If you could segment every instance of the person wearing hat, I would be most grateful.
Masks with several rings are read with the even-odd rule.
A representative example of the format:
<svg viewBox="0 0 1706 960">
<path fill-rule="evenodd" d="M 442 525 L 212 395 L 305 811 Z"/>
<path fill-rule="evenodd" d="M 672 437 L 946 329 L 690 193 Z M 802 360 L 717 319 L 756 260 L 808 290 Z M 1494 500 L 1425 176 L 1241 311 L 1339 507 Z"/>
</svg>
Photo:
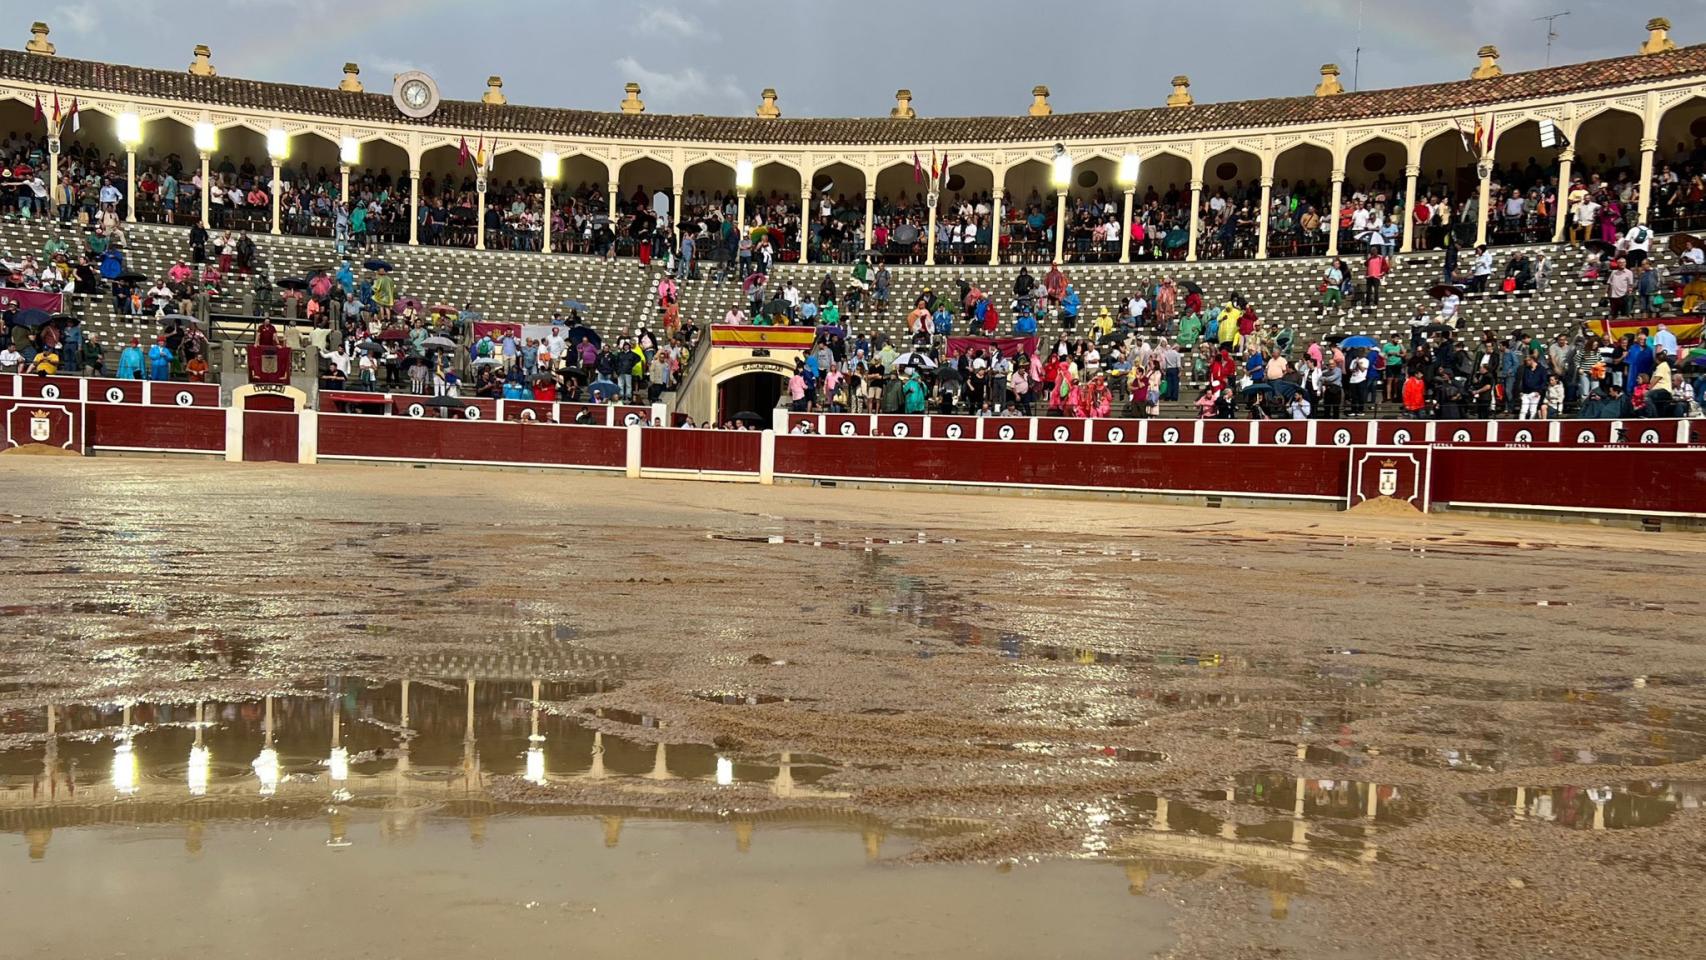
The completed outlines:
<svg viewBox="0 0 1706 960">
<path fill-rule="evenodd" d="M 129 344 L 121 353 L 118 375 L 119 379 L 136 380 L 143 379 L 144 354 L 140 346 L 140 339 L 132 338 Z"/>
<path fill-rule="evenodd" d="M 164 337 L 158 337 L 149 350 L 147 356 L 149 367 L 149 380 L 164 381 L 170 379 L 170 368 L 173 355 L 172 351 L 168 348 Z"/>
</svg>

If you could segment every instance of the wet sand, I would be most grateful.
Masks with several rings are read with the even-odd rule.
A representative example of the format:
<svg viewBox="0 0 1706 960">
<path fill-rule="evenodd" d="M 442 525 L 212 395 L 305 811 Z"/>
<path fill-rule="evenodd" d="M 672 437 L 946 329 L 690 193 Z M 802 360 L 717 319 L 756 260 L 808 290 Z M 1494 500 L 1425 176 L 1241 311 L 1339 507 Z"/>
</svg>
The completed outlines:
<svg viewBox="0 0 1706 960">
<path fill-rule="evenodd" d="M 1706 537 L 1537 522 L 1212 509 L 1019 497 L 631 481 L 566 474 L 353 467 L 304 468 L 142 460 L 30 461 L 0 460 L 0 606 L 1 888 L 9 898 L 45 822 L 59 823 L 31 870 L 124 861 L 110 822 L 146 804 L 172 837 L 202 822 L 201 856 L 238 857 L 235 837 L 295 802 L 328 828 L 327 806 L 369 811 L 406 794 L 438 832 L 464 835 L 439 868 L 510 903 L 521 888 L 489 879 L 503 861 L 465 843 L 474 802 L 505 830 L 595 835 L 611 815 L 693 839 L 609 868 L 618 943 L 639 949 L 645 900 L 688 895 L 670 886 L 704 836 L 744 831 L 749 855 L 774 848 L 789 889 L 845 890 L 897 931 L 938 920 L 993 929 L 991 917 L 941 912 L 997 877 L 1027 902 L 1097 904 L 1096 919 L 1053 924 L 1047 945 L 996 936 L 1022 955 L 1090 956 L 1117 942 L 1128 956 L 1671 956 L 1706 938 L 1696 901 L 1706 875 L 1706 702 L 1698 588 Z M 794 914 L 773 955 L 788 955 L 814 929 L 854 936 L 808 904 L 773 912 L 751 878 L 690 902 L 710 914 L 739 903 L 759 919 Z M 256 797 L 267 694 L 287 770 L 271 797 Z M 375 813 L 337 856 L 387 844 L 386 817 Z M 948 956 L 1003 954 L 921 935 L 865 944 L 916 943 Z M 383 787 L 384 777 L 459 786 L 455 798 Z M 386 908 L 445 916 L 440 889 Z M 267 865 L 281 882 L 310 870 L 307 853 Z M 119 743 L 139 757 L 133 793 L 114 762 Z M 845 873 L 812 846 L 836 834 Z M 470 912 L 474 926 L 499 925 L 508 906 Z M 196 732 L 214 760 L 191 777 Z M 342 742 L 347 778 L 322 760 Z"/>
</svg>

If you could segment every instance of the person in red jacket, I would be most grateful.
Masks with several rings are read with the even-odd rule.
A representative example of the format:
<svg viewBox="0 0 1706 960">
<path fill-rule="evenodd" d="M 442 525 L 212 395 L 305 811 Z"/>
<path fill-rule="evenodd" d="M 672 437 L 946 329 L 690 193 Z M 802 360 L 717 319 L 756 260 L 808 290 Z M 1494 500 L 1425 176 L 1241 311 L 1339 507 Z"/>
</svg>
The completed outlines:
<svg viewBox="0 0 1706 960">
<path fill-rule="evenodd" d="M 1425 410 L 1426 398 L 1426 390 L 1421 371 L 1413 368 L 1403 387 L 1402 400 L 1404 411 L 1404 416 L 1411 419 L 1421 419 Z"/>
</svg>

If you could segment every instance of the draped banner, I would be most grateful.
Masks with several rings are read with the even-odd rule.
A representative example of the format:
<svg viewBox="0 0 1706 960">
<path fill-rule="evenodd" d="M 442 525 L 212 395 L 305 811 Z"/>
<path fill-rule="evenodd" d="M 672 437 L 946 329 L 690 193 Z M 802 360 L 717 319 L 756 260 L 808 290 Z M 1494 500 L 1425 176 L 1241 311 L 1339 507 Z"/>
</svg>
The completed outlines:
<svg viewBox="0 0 1706 960">
<path fill-rule="evenodd" d="M 0 311 L 13 310 L 41 309 L 53 313 L 63 313 L 63 295 L 32 290 L 4 287 L 0 287 Z"/>
<path fill-rule="evenodd" d="M 780 327 L 718 324 L 711 327 L 712 347 L 737 347 L 794 350 L 810 350 L 816 338 L 817 330 L 813 327 Z"/>
<path fill-rule="evenodd" d="M 947 342 L 947 355 L 951 357 L 982 349 L 987 353 L 999 352 L 1005 356 L 1011 358 L 1020 353 L 1030 356 L 1034 355 L 1038 344 L 1038 339 L 1035 335 L 1025 337 L 948 337 Z"/>
<path fill-rule="evenodd" d="M 1619 339 L 1626 334 L 1638 334 L 1643 327 L 1651 334 L 1657 331 L 1658 324 L 1663 322 L 1681 345 L 1699 343 L 1703 332 L 1703 319 L 1679 316 L 1664 318 L 1625 318 L 1590 320 L 1585 323 L 1590 332 L 1607 340 Z"/>
</svg>

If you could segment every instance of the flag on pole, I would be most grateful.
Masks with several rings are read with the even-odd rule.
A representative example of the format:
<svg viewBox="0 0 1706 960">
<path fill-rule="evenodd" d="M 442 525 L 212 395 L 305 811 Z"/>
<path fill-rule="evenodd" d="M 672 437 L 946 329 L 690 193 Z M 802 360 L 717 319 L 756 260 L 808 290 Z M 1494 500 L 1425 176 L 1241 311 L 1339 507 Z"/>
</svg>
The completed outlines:
<svg viewBox="0 0 1706 960">
<path fill-rule="evenodd" d="M 68 113 L 70 123 L 71 130 L 74 134 L 80 131 L 80 114 L 77 98 L 74 97 Z"/>
<path fill-rule="evenodd" d="M 1472 152 L 1478 160 L 1484 153 L 1483 147 L 1485 132 L 1485 128 L 1482 119 L 1476 114 L 1474 118 L 1473 133 L 1473 148 Z"/>
<path fill-rule="evenodd" d="M 62 121 L 62 115 L 61 106 L 57 91 L 55 91 L 53 97 L 53 103 L 51 116 L 53 133 L 57 136 L 61 127 Z"/>
<path fill-rule="evenodd" d="M 1453 121 L 1459 134 L 1463 149 L 1467 153 L 1473 154 L 1475 149 L 1469 133 L 1464 128 L 1460 118 L 1453 118 Z"/>
<path fill-rule="evenodd" d="M 479 139 L 475 154 L 475 158 L 477 167 L 483 170 L 486 166 L 486 156 L 483 133 Z"/>
<path fill-rule="evenodd" d="M 1493 146 L 1495 115 L 1490 113 L 1486 121 L 1485 131 L 1481 134 L 1480 145 L 1480 157 L 1484 158 L 1492 155 Z"/>
<path fill-rule="evenodd" d="M 945 187 L 949 179 L 949 155 L 944 151 L 942 159 L 941 172 L 941 184 Z"/>
<path fill-rule="evenodd" d="M 940 180 L 940 170 L 937 159 L 936 152 L 932 149 L 932 159 L 930 167 L 930 175 L 933 180 Z"/>
<path fill-rule="evenodd" d="M 38 123 L 44 122 L 44 113 L 43 104 L 38 92 L 34 101 L 33 122 Z"/>
<path fill-rule="evenodd" d="M 495 137 L 490 149 L 485 156 L 484 168 L 488 173 L 492 170 L 495 164 L 495 158 L 497 142 Z"/>
<path fill-rule="evenodd" d="M 470 156 L 470 150 L 464 136 L 460 140 L 457 162 L 458 166 L 462 166 L 468 163 Z"/>
<path fill-rule="evenodd" d="M 921 183 L 923 179 L 923 169 L 918 152 L 914 150 L 914 175 L 915 183 Z"/>
</svg>

